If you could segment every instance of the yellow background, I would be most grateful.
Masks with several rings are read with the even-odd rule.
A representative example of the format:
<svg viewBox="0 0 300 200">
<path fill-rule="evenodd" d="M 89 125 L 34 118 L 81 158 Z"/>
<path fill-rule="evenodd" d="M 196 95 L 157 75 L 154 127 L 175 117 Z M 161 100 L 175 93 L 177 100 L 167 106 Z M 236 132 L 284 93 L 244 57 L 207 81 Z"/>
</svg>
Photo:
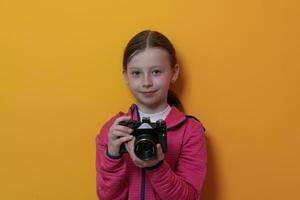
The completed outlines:
<svg viewBox="0 0 300 200">
<path fill-rule="evenodd" d="M 26 1 L 10 0 L 0 0 L 0 162 L 0 200 L 7 200 L 72 200 L 97 199 L 95 189 L 95 137 L 104 121 L 120 110 L 125 111 L 133 100 L 121 76 L 121 63 L 123 50 L 127 42 L 135 33 L 148 28 L 161 31 L 172 40 L 177 49 L 182 71 L 176 90 L 185 106 L 186 112 L 200 118 L 207 130 L 209 158 L 207 181 L 203 191 L 203 200 L 263 200 L 300 199 L 299 187 L 300 183 L 300 130 L 299 126 L 300 104 L 299 74 L 300 36 L 299 22 L 300 4 L 295 0 L 256 0 L 166 1 L 160 0 L 144 1 L 58 0 L 46 1 L 30 0 Z"/>
</svg>

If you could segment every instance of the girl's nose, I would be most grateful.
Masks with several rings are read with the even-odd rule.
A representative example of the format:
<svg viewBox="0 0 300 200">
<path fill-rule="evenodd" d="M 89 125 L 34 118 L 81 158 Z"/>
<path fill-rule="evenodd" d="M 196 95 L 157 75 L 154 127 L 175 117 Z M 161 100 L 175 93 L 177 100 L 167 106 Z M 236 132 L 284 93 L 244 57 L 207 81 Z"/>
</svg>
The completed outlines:
<svg viewBox="0 0 300 200">
<path fill-rule="evenodd" d="M 143 87 L 147 87 L 147 88 L 152 86 L 153 84 L 152 79 L 149 75 L 145 75 L 143 79 L 143 84 L 142 82 Z"/>
</svg>

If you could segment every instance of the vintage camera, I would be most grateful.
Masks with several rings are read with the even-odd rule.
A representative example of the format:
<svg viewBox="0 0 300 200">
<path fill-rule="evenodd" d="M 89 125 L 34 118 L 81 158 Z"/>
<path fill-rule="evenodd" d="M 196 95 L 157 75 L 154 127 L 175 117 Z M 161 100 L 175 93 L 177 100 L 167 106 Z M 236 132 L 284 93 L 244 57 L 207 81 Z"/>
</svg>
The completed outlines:
<svg viewBox="0 0 300 200">
<path fill-rule="evenodd" d="M 159 120 L 153 123 L 151 123 L 149 118 L 144 118 L 143 117 L 142 122 L 133 120 L 119 122 L 119 124 L 130 128 L 134 131 L 130 134 L 135 137 L 134 150 L 136 156 L 142 160 L 148 160 L 155 159 L 157 154 L 157 151 L 156 144 L 160 143 L 160 144 L 164 153 L 165 152 L 167 151 L 167 143 L 166 124 L 164 120 Z M 127 151 L 124 144 L 122 144 L 120 148 L 120 153 L 123 153 L 128 152 Z"/>
</svg>

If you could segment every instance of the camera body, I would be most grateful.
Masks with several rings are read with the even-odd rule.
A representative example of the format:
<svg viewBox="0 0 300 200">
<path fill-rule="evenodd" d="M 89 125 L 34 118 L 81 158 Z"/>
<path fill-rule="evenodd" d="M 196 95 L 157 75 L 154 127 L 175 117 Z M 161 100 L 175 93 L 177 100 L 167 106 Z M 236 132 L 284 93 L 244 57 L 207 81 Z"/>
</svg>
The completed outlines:
<svg viewBox="0 0 300 200">
<path fill-rule="evenodd" d="M 155 159 L 157 154 L 157 151 L 156 144 L 160 144 L 164 153 L 165 152 L 167 151 L 167 137 L 166 124 L 164 120 L 159 120 L 155 122 L 151 123 L 149 118 L 144 118 L 143 117 L 142 122 L 134 120 L 124 121 L 119 122 L 119 125 L 125 126 L 130 128 L 134 131 L 130 134 L 135 137 L 134 150 L 136 156 L 142 160 L 148 160 Z M 127 151 L 124 144 L 122 144 L 120 148 L 120 153 L 126 153 Z"/>
</svg>

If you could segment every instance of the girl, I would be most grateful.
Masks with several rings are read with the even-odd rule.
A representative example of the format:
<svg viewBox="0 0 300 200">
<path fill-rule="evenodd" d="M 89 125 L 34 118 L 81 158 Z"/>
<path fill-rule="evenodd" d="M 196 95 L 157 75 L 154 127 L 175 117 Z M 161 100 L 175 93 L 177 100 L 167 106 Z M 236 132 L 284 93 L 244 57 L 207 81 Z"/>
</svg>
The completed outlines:
<svg viewBox="0 0 300 200">
<path fill-rule="evenodd" d="M 170 85 L 177 80 L 179 72 L 179 66 L 176 60 L 174 47 L 168 39 L 161 33 L 154 31 L 147 30 L 139 33 L 130 40 L 124 52 L 123 63 L 123 75 L 130 89 L 136 100 L 136 104 L 132 105 L 126 114 L 120 113 L 105 123 L 96 139 L 96 184 L 98 197 L 102 200 L 123 199 L 128 199 L 133 200 L 140 199 L 144 200 L 169 199 L 176 200 L 199 199 L 200 193 L 206 174 L 206 161 L 207 161 L 204 131 L 202 124 L 193 117 L 189 117 L 182 113 L 179 109 L 172 105 L 173 99 L 168 98 L 171 94 L 169 91 Z M 168 139 L 167 137 L 168 148 L 166 153 L 164 154 L 160 145 L 157 145 L 157 155 L 155 159 L 145 161 L 138 159 L 133 150 L 135 138 L 131 135 L 132 129 L 119 125 L 119 121 L 136 120 L 141 120 L 143 117 L 149 117 L 152 123 L 162 118 L 166 122 Z M 128 153 L 120 154 L 120 147 L 123 143 Z"/>
</svg>

